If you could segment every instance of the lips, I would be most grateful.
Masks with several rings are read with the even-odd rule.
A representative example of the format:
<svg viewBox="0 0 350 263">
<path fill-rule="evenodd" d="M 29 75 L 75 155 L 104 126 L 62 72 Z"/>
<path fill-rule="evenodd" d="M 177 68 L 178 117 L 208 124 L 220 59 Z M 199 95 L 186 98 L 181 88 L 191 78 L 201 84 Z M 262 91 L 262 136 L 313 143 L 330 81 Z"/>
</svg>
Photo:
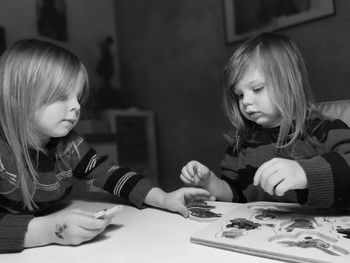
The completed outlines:
<svg viewBox="0 0 350 263">
<path fill-rule="evenodd" d="M 252 112 L 246 112 L 250 118 L 254 119 L 258 118 L 261 114 L 260 112 L 256 111 Z"/>
<path fill-rule="evenodd" d="M 67 122 L 73 125 L 74 123 L 75 125 L 76 120 L 74 119 L 66 119 L 62 121 Z"/>
</svg>

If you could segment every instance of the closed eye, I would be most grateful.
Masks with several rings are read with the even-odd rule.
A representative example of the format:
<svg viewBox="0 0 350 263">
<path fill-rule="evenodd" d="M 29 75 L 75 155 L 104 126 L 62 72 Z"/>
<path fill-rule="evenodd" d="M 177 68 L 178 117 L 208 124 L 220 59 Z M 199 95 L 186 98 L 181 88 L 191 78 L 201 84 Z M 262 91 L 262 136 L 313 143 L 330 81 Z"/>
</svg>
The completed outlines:
<svg viewBox="0 0 350 263">
<path fill-rule="evenodd" d="M 256 93 L 257 93 L 263 90 L 264 88 L 264 86 L 260 86 L 255 88 L 252 90 Z"/>
</svg>

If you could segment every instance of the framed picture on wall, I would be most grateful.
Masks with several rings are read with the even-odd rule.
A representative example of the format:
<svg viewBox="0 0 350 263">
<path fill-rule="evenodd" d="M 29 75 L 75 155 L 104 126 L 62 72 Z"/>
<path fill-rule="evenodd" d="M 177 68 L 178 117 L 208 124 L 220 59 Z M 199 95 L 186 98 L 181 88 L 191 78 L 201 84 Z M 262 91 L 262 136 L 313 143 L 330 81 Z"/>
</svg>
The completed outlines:
<svg viewBox="0 0 350 263">
<path fill-rule="evenodd" d="M 293 26 L 298 24 L 333 15 L 335 14 L 334 0 L 268 0 L 270 1 L 262 0 L 247 1 L 245 0 L 223 0 L 225 20 L 226 42 L 228 43 L 232 43 L 246 39 L 265 31 L 272 31 Z"/>
<path fill-rule="evenodd" d="M 36 0 L 37 18 L 37 26 L 38 34 L 46 37 L 61 41 L 67 41 L 67 32 L 66 13 L 65 0 Z"/>
</svg>

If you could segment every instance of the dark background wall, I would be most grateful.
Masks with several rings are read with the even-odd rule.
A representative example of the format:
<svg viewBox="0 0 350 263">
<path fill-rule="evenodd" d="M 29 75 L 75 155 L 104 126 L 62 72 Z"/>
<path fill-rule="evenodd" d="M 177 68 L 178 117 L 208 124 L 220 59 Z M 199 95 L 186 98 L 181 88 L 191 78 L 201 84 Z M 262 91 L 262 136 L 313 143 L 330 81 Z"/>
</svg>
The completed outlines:
<svg viewBox="0 0 350 263">
<path fill-rule="evenodd" d="M 228 59 L 240 43 L 227 45 L 225 41 L 223 0 L 78 0 L 71 1 L 65 0 L 68 30 L 68 41 L 58 43 L 77 53 L 87 67 L 93 88 L 99 86 L 99 80 L 95 70 L 100 55 L 99 40 L 110 34 L 116 41 L 113 48 L 116 65 L 116 76 L 120 76 L 120 91 L 115 99 L 115 107 L 137 107 L 143 110 L 151 110 L 155 112 L 160 183 L 166 190 L 174 190 L 182 185 L 179 179 L 180 170 L 190 159 L 196 159 L 206 164 L 219 174 L 219 163 L 227 144 L 222 135 L 229 126 L 222 109 L 221 98 L 220 75 Z M 350 91 L 348 87 L 350 80 L 350 67 L 348 63 L 350 56 L 350 0 L 335 0 L 336 15 L 278 31 L 292 37 L 298 44 L 305 57 L 314 91 L 318 101 L 341 99 L 350 99 Z M 37 28 L 36 0 L 0 1 L 0 24 L 5 30 L 7 46 L 19 38 L 33 37 L 46 38 L 38 35 Z M 120 64 L 118 68 L 118 55 Z"/>
<path fill-rule="evenodd" d="M 223 1 L 204 0 L 198 1 L 178 0 L 174 1 L 154 0 L 116 0 L 116 15 L 121 71 L 121 84 L 124 98 L 131 104 L 140 108 L 154 111 L 156 116 L 156 125 L 160 183 L 166 190 L 172 190 L 182 185 L 179 179 L 180 168 L 191 159 L 201 160 L 219 174 L 219 162 L 227 145 L 222 135 L 228 126 L 221 104 L 221 89 L 219 82 L 221 71 L 239 43 L 230 45 L 225 44 Z M 350 0 L 335 0 L 336 15 L 278 31 L 292 37 L 298 44 L 305 57 L 309 71 L 311 83 L 318 101 L 350 98 L 350 91 L 348 86 L 350 79 L 350 67 L 348 63 L 350 56 Z"/>
<path fill-rule="evenodd" d="M 97 73 L 96 69 L 98 62 L 101 57 L 101 42 L 110 37 L 114 40 L 116 40 L 116 31 L 114 4 L 114 0 L 76 0 L 72 1 L 68 0 L 55 1 L 47 0 L 0 0 L 0 26 L 3 30 L 4 44 L 8 47 L 14 42 L 20 39 L 27 38 L 35 38 L 49 41 L 64 47 L 76 53 L 87 69 L 89 74 L 90 84 L 92 88 L 99 88 L 103 85 L 103 81 Z M 119 87 L 119 73 L 117 47 L 116 41 L 110 46 L 116 66 L 112 82 L 115 87 Z M 38 9 L 39 3 L 44 7 L 43 3 L 55 3 L 54 9 L 48 12 L 48 9 Z M 54 37 L 56 34 L 51 32 L 61 32 L 66 30 L 66 39 L 58 39 Z M 39 22 L 45 16 L 45 30 L 40 30 Z M 55 20 L 56 17 L 51 14 L 56 12 L 60 12 L 59 21 Z M 61 20 L 61 12 L 63 12 L 65 19 Z M 0 43 L 1 41 L 1 31 L 0 33 Z M 62 6 L 65 8 L 57 8 Z M 46 7 L 52 5 L 45 5 Z"/>
</svg>

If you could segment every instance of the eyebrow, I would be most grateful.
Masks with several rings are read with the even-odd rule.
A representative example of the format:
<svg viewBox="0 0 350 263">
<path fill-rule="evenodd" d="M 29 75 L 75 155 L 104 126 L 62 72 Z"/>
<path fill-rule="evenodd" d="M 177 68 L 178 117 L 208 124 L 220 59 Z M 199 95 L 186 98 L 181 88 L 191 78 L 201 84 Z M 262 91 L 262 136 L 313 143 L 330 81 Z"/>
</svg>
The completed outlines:
<svg viewBox="0 0 350 263">
<path fill-rule="evenodd" d="M 249 86 L 255 86 L 259 85 L 266 84 L 266 82 L 262 80 L 254 80 L 248 83 Z"/>
<path fill-rule="evenodd" d="M 265 85 L 266 85 L 266 82 L 262 80 L 254 80 L 252 81 L 247 83 L 247 87 L 250 88 L 255 88 L 256 86 Z M 234 89 L 234 91 L 240 91 L 242 90 L 238 88 L 238 84 Z"/>
</svg>

